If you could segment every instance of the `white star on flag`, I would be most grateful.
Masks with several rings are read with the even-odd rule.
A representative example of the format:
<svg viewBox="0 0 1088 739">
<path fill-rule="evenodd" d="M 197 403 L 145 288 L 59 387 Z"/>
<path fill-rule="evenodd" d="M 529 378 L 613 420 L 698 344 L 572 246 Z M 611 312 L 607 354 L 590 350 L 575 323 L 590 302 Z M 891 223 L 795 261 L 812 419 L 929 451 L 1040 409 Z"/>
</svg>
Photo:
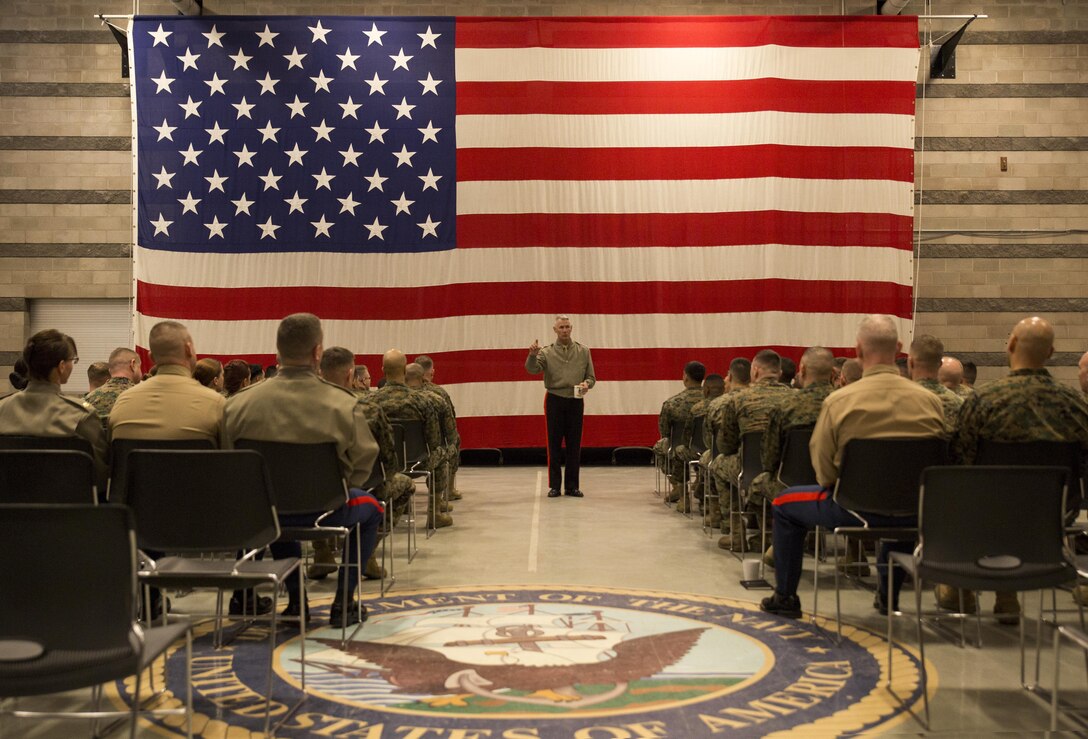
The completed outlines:
<svg viewBox="0 0 1088 739">
<path fill-rule="evenodd" d="M 288 150 L 284 152 L 289 158 L 289 166 L 296 164 L 303 165 L 302 158 L 309 152 L 306 150 L 301 150 L 296 142 L 292 150 Z"/>
<path fill-rule="evenodd" d="M 263 239 L 268 236 L 276 240 L 275 231 L 280 228 L 280 226 L 273 224 L 271 215 L 264 224 L 258 224 L 258 227 L 261 229 L 262 233 L 260 238 Z"/>
<path fill-rule="evenodd" d="M 278 190 L 278 181 L 283 177 L 274 174 L 271 168 L 270 168 L 267 175 L 258 176 L 265 184 L 264 190 L 273 189 Z"/>
<path fill-rule="evenodd" d="M 240 47 L 238 51 L 235 55 L 227 56 L 234 61 L 234 71 L 241 69 L 249 70 L 248 63 L 254 57 L 245 55 L 242 49 Z"/>
<path fill-rule="evenodd" d="M 156 94 L 163 92 L 172 93 L 170 86 L 175 80 L 175 78 L 168 78 L 164 69 L 158 78 L 153 78 L 150 80 L 156 84 Z"/>
<path fill-rule="evenodd" d="M 369 182 L 368 192 L 375 189 L 384 192 L 382 185 L 388 178 L 382 177 L 377 169 L 375 169 L 374 175 L 363 178 Z"/>
<path fill-rule="evenodd" d="M 433 222 L 429 214 L 424 222 L 416 224 L 422 229 L 422 238 L 428 237 L 428 235 L 437 237 L 437 228 L 441 222 Z"/>
<path fill-rule="evenodd" d="M 204 82 L 209 85 L 210 91 L 209 96 L 217 93 L 225 94 L 224 86 L 228 80 L 218 78 L 218 74 L 213 72 L 213 78 Z"/>
<path fill-rule="evenodd" d="M 186 119 L 191 116 L 195 116 L 199 115 L 199 107 L 202 103 L 202 101 L 193 101 L 191 96 L 187 96 L 187 102 L 178 104 L 186 113 L 184 117 Z"/>
<path fill-rule="evenodd" d="M 428 25 L 425 33 L 421 33 L 415 34 L 421 38 L 421 49 L 428 46 L 437 49 L 435 42 L 442 34 L 432 32 L 431 27 Z"/>
<path fill-rule="evenodd" d="M 172 189 L 171 180 L 175 175 L 175 173 L 168 173 L 164 164 L 161 170 L 159 173 L 152 173 L 152 176 L 156 178 L 157 182 L 156 189 L 166 186 L 165 187 Z"/>
<path fill-rule="evenodd" d="M 155 126 L 151 127 L 159 134 L 157 141 L 168 140 L 173 141 L 172 136 L 172 132 L 177 129 L 177 127 L 169 126 L 166 118 L 164 118 L 161 126 Z"/>
<path fill-rule="evenodd" d="M 350 192 L 346 198 L 340 198 L 336 199 L 340 202 L 341 206 L 340 213 L 349 212 L 353 217 L 355 214 L 355 208 L 362 203 L 353 200 L 353 194 Z"/>
<path fill-rule="evenodd" d="M 428 189 L 438 190 L 437 185 L 438 180 L 442 178 L 442 176 L 434 175 L 432 169 L 428 168 L 428 174 L 424 176 L 419 176 L 423 184 L 422 190 L 425 191 Z"/>
<path fill-rule="evenodd" d="M 318 126 L 310 127 L 316 134 L 315 142 L 323 139 L 331 143 L 331 139 L 329 135 L 336 128 L 328 126 L 323 118 L 321 122 Z"/>
<path fill-rule="evenodd" d="M 421 128 L 417 129 L 423 136 L 422 143 L 430 141 L 438 143 L 437 137 L 437 133 L 443 129 L 434 127 L 433 122 L 429 120 L 426 128 Z"/>
<path fill-rule="evenodd" d="M 336 78 L 325 77 L 323 71 L 324 70 L 319 70 L 319 76 L 309 78 L 315 83 L 315 93 L 319 91 L 331 92 L 329 88 L 328 84 Z"/>
<path fill-rule="evenodd" d="M 442 83 L 442 80 L 434 80 L 432 75 L 429 71 L 426 80 L 419 80 L 419 84 L 423 86 L 422 96 L 429 92 L 438 95 L 437 86 Z"/>
<path fill-rule="evenodd" d="M 353 55 L 351 52 L 350 47 L 347 47 L 344 54 L 335 55 L 342 61 L 342 70 L 349 68 L 358 71 L 355 66 L 355 61 L 359 59 L 360 55 Z"/>
<path fill-rule="evenodd" d="M 168 31 L 164 31 L 161 23 L 160 23 L 157 30 L 148 32 L 155 40 L 152 46 L 158 46 L 160 43 L 169 47 L 168 38 L 174 32 Z"/>
<path fill-rule="evenodd" d="M 263 32 L 257 32 L 258 36 L 261 40 L 258 47 L 268 45 L 274 48 L 274 44 L 273 39 L 280 34 L 279 33 L 271 32 L 269 26 L 266 24 Z"/>
<path fill-rule="evenodd" d="M 304 212 L 302 207 L 308 200 L 299 196 L 299 192 L 296 190 L 292 198 L 283 199 L 290 207 L 288 213 L 298 212 L 302 213 Z"/>
<path fill-rule="evenodd" d="M 400 152 L 392 152 L 395 158 L 398 160 L 397 167 L 404 165 L 411 167 L 412 165 L 411 159 L 417 152 L 407 152 L 406 145 L 402 145 L 402 148 Z"/>
<path fill-rule="evenodd" d="M 370 87 L 370 95 L 372 95 L 376 92 L 385 95 L 384 86 L 387 82 L 387 80 L 381 80 L 379 77 L 376 71 L 372 80 L 364 80 Z"/>
<path fill-rule="evenodd" d="M 347 166 L 349 165 L 358 166 L 357 160 L 362 154 L 362 152 L 355 152 L 352 144 L 349 143 L 348 149 L 337 152 L 343 157 L 344 161 L 342 166 Z"/>
<path fill-rule="evenodd" d="M 377 120 L 374 124 L 370 129 L 362 129 L 370 134 L 370 141 L 367 143 L 373 143 L 375 140 L 385 144 L 384 135 L 389 129 L 381 128 Z"/>
<path fill-rule="evenodd" d="M 377 217 L 375 217 L 373 224 L 364 224 L 364 227 L 369 231 L 368 240 L 376 237 L 380 240 L 384 241 L 383 232 L 388 226 L 381 225 Z"/>
<path fill-rule="evenodd" d="M 173 224 L 173 221 L 165 220 L 161 212 L 159 213 L 158 221 L 149 221 L 155 228 L 155 235 L 164 235 L 169 236 L 168 227 Z"/>
<path fill-rule="evenodd" d="M 178 202 L 183 206 L 182 215 L 186 213 L 191 212 L 195 214 L 198 213 L 196 206 L 203 200 L 201 199 L 197 199 L 193 197 L 191 191 L 187 193 L 186 198 L 178 199 Z"/>
<path fill-rule="evenodd" d="M 225 176 L 220 176 L 217 169 L 213 169 L 213 175 L 204 178 L 209 184 L 209 192 L 216 190 L 226 193 L 222 185 L 229 179 Z"/>
<path fill-rule="evenodd" d="M 259 152 L 253 151 L 249 151 L 247 145 L 243 144 L 242 150 L 233 152 L 238 158 L 238 168 L 244 165 L 253 166 L 253 158 Z"/>
<path fill-rule="evenodd" d="M 403 68 L 404 70 L 409 71 L 408 62 L 415 57 L 405 54 L 402 46 L 397 55 L 390 55 L 389 58 L 394 61 L 394 65 L 393 69 L 394 71 L 399 68 Z"/>
<path fill-rule="evenodd" d="M 410 215 L 410 211 L 409 207 L 416 202 L 415 201 L 406 199 L 406 195 L 403 191 L 399 199 L 389 201 L 396 206 L 396 211 L 395 215 L 398 215 L 402 213 Z"/>
<path fill-rule="evenodd" d="M 235 205 L 236 209 L 235 216 L 239 215 L 243 213 L 247 215 L 251 215 L 249 209 L 256 201 L 248 200 L 248 199 L 245 193 L 243 193 L 241 199 L 230 201 Z"/>
<path fill-rule="evenodd" d="M 183 71 L 190 69 L 198 70 L 196 62 L 201 55 L 199 54 L 193 54 L 187 46 L 185 55 L 177 56 L 177 59 L 183 63 Z"/>
<path fill-rule="evenodd" d="M 300 101 L 296 93 L 293 103 L 286 103 L 287 107 L 291 109 L 291 113 L 290 118 L 297 116 L 305 117 L 304 108 L 310 103 L 306 102 Z"/>
<path fill-rule="evenodd" d="M 283 56 L 288 62 L 288 70 L 297 67 L 303 69 L 302 61 L 308 54 L 298 52 L 297 47 L 294 47 L 291 54 Z"/>
<path fill-rule="evenodd" d="M 363 105 L 354 103 L 352 97 L 349 95 L 346 102 L 337 104 L 343 109 L 343 118 L 351 117 L 357 119 L 356 111 Z"/>
<path fill-rule="evenodd" d="M 372 23 L 372 27 L 370 31 L 364 31 L 362 33 L 368 37 L 368 46 L 376 43 L 383 46 L 381 38 L 388 32 L 377 30 L 376 24 Z"/>
<path fill-rule="evenodd" d="M 210 223 L 205 223 L 204 226 L 209 229 L 209 234 L 208 239 L 217 236 L 223 239 L 223 230 L 228 224 L 224 222 L 219 222 L 217 216 L 213 215 L 213 221 Z"/>
<path fill-rule="evenodd" d="M 204 152 L 201 150 L 195 150 L 191 142 L 188 149 L 179 152 L 183 158 L 183 166 L 190 165 L 188 164 L 198 165 L 198 156 Z"/>
<path fill-rule="evenodd" d="M 270 119 L 265 127 L 257 130 L 262 134 L 262 143 L 269 141 L 277 142 L 276 135 L 281 129 L 272 126 Z"/>
<path fill-rule="evenodd" d="M 315 229 L 315 237 L 324 235 L 322 236 L 330 237 L 329 230 L 334 223 L 326 221 L 323 214 L 318 222 L 311 222 L 311 224 Z"/>
<path fill-rule="evenodd" d="M 222 137 L 230 130 L 219 127 L 218 122 L 214 122 L 213 127 L 209 129 L 205 129 L 209 136 L 209 144 L 219 141 L 218 142 L 225 145 L 225 141 Z"/>
<path fill-rule="evenodd" d="M 306 27 L 313 33 L 312 43 L 321 42 L 327 44 L 326 36 L 332 30 L 323 28 L 319 19 L 316 26 L 310 26 Z"/>
<path fill-rule="evenodd" d="M 202 33 L 208 40 L 208 49 L 212 46 L 219 46 L 220 48 L 224 48 L 220 40 L 227 34 L 221 32 L 217 32 L 217 28 L 214 24 L 210 32 Z"/>
<path fill-rule="evenodd" d="M 336 176 L 327 174 L 326 168 L 322 167 L 321 173 L 312 175 L 316 182 L 315 190 L 323 188 L 327 189 L 331 191 L 330 183 Z"/>
<path fill-rule="evenodd" d="M 253 104 L 248 104 L 245 96 L 244 95 L 239 103 L 234 103 L 231 105 L 237 109 L 237 119 L 246 118 L 253 119 L 249 112 L 256 106 Z"/>
<path fill-rule="evenodd" d="M 411 111 L 417 106 L 407 103 L 406 98 L 402 97 L 402 100 L 400 104 L 392 104 L 392 106 L 397 112 L 396 120 L 405 117 L 411 120 Z"/>
<path fill-rule="evenodd" d="M 259 79 L 255 81 L 261 86 L 260 96 L 266 93 L 268 93 L 275 95 L 275 85 L 279 83 L 280 79 L 273 79 L 268 71 L 263 80 Z"/>
</svg>

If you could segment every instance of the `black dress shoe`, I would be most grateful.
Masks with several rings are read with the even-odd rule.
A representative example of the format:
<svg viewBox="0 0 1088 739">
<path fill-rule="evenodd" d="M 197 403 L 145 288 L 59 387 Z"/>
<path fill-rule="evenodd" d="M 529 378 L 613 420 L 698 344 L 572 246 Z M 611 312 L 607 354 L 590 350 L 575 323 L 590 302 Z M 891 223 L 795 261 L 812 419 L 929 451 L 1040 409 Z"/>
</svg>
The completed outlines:
<svg viewBox="0 0 1088 739">
<path fill-rule="evenodd" d="M 274 605 L 272 598 L 268 597 L 258 597 L 255 604 L 252 596 L 245 604 L 246 608 L 243 612 L 243 600 L 232 597 L 229 604 L 229 615 L 233 616 L 248 615 L 263 615 L 271 612 Z"/>
<path fill-rule="evenodd" d="M 564 494 L 567 496 L 580 498 L 584 497 L 582 491 L 578 489 L 573 490 L 569 490 Z"/>
<path fill-rule="evenodd" d="M 760 606 L 761 610 L 765 612 L 789 618 L 797 619 L 801 617 L 801 611 L 799 598 L 795 595 L 781 595 L 776 592 L 772 595 L 762 600 Z"/>
<path fill-rule="evenodd" d="M 304 610 L 305 614 L 303 618 L 304 625 L 309 623 L 310 617 L 310 613 L 308 607 L 303 607 L 297 602 L 289 602 L 285 609 L 281 612 L 280 616 L 289 619 L 299 619 Z"/>
<path fill-rule="evenodd" d="M 548 497 L 551 498 L 560 497 L 561 494 L 559 490 L 553 488 L 548 490 Z"/>
<path fill-rule="evenodd" d="M 330 608 L 329 623 L 330 627 L 339 628 L 367 621 L 368 615 L 365 605 L 360 606 L 362 613 L 362 617 L 360 620 L 357 607 L 356 609 L 357 600 L 353 600 L 345 614 L 342 603 L 334 600 Z"/>
</svg>

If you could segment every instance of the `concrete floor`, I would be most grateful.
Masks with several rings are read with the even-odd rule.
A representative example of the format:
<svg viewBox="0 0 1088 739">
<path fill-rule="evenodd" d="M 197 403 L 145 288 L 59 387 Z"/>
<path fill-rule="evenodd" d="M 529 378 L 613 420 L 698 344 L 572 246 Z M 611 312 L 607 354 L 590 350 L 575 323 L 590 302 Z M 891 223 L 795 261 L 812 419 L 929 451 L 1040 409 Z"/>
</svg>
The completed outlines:
<svg viewBox="0 0 1088 739">
<path fill-rule="evenodd" d="M 582 469 L 584 499 L 546 497 L 546 471 L 536 467 L 463 467 L 457 479 L 465 498 L 455 504 L 455 525 L 424 541 L 411 565 L 404 559 L 404 538 L 397 539 L 395 591 L 446 586 L 546 584 L 618 587 L 720 596 L 756 603 L 767 591 L 748 591 L 740 586 L 741 563 L 717 547 L 717 536 L 705 536 L 697 523 L 667 508 L 654 493 L 654 470 L 650 467 L 589 467 Z M 931 702 L 933 734 L 952 736 L 1043 736 L 1049 724 L 1048 709 L 1018 686 L 1018 630 L 983 617 L 984 649 L 963 648 L 927 635 L 927 655 L 937 674 L 938 687 Z M 871 593 L 849 588 L 842 600 L 846 620 L 883 634 L 886 621 L 873 610 Z M 9 720 L 0 735 L 69 738 L 86 735 L 80 723 L 12 724 Z M 1084 661 L 1070 648 L 1063 652 L 1063 696 L 1086 704 Z M 896 634 L 909 648 L 917 647 L 912 619 L 900 619 Z M 886 736 L 923 734 L 919 724 L 904 720 L 885 732 Z M 829 569 L 826 590 L 821 593 L 821 610 L 826 616 L 833 607 Z M 804 608 L 812 606 L 811 575 L 806 575 L 800 594 Z M 311 597 L 333 589 L 333 578 L 310 586 Z M 1033 627 L 1038 597 L 1030 597 L 1028 625 Z M 1050 684 L 1050 650 L 1044 656 L 1044 684 Z M 176 603 L 180 611 L 202 596 L 191 595 Z M 992 605 L 992 596 L 983 596 L 984 615 Z M 912 609 L 913 598 L 906 592 L 902 604 Z M 1060 593 L 1060 603 L 1073 604 L 1068 594 Z M 66 705 L 81 698 L 57 699 Z"/>
</svg>

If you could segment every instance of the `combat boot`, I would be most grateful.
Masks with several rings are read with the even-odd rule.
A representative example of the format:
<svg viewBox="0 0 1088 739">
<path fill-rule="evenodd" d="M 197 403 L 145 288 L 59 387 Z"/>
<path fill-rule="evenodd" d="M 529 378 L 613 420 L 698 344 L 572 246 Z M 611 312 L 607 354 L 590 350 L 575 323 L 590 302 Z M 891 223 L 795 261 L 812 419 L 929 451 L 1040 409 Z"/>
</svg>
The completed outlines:
<svg viewBox="0 0 1088 739">
<path fill-rule="evenodd" d="M 994 611 L 994 615 L 998 623 L 1002 625 L 1019 625 L 1021 609 L 1016 592 L 1006 592 L 996 592 Z"/>
<path fill-rule="evenodd" d="M 376 557 L 373 553 L 366 563 L 364 571 L 364 578 L 368 580 L 379 580 L 383 578 L 386 573 L 385 569 L 378 562 Z"/>
<path fill-rule="evenodd" d="M 863 541 L 847 538 L 847 545 L 845 554 L 836 558 L 836 564 L 841 572 L 859 577 L 870 577 L 871 571 L 864 550 Z"/>
<path fill-rule="evenodd" d="M 671 485 L 671 489 L 666 498 L 666 503 L 674 503 L 679 501 L 683 495 L 683 487 L 680 483 L 674 482 Z"/>
<path fill-rule="evenodd" d="M 974 614 L 978 608 L 974 592 L 955 588 L 944 584 L 937 584 L 936 591 L 937 606 L 941 609 L 959 613 Z M 961 596 L 962 598 L 962 609 L 961 606 Z"/>
<path fill-rule="evenodd" d="M 321 580 L 337 570 L 337 564 L 335 556 L 334 539 L 320 539 L 313 542 L 314 558 L 313 563 L 307 567 L 306 576 L 312 580 Z"/>
<path fill-rule="evenodd" d="M 437 529 L 452 526 L 453 522 L 452 516 L 446 513 L 430 511 L 428 515 L 428 522 L 431 528 Z"/>
<path fill-rule="evenodd" d="M 737 526 L 721 537 L 718 542 L 718 547 L 726 551 L 739 552 L 745 551 L 745 537 L 742 527 Z"/>
</svg>

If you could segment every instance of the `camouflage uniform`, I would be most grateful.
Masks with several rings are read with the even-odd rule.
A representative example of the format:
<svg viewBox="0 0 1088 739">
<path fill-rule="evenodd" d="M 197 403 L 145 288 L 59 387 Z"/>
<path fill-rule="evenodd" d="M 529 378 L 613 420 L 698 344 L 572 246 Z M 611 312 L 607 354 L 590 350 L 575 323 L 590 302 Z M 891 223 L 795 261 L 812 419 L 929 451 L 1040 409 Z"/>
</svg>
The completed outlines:
<svg viewBox="0 0 1088 739">
<path fill-rule="evenodd" d="M 734 490 L 741 470 L 741 462 L 739 453 L 742 437 L 746 433 L 766 430 L 768 417 L 772 408 L 777 407 L 789 397 L 793 390 L 774 379 L 769 378 L 755 383 L 746 388 L 728 396 L 730 400 L 721 406 L 721 422 L 717 431 L 717 443 L 720 456 L 711 463 L 710 472 L 719 491 Z M 728 509 L 729 503 L 727 496 L 722 495 L 720 502 L 723 516 Z M 734 498 L 735 504 L 740 499 Z"/>
<path fill-rule="evenodd" d="M 673 449 L 669 450 L 669 435 L 673 423 L 683 423 L 681 438 L 688 439 L 692 435 L 694 414 L 693 409 L 695 404 L 703 400 L 701 388 L 692 386 L 669 398 L 663 403 L 659 416 L 659 432 L 662 436 L 654 447 L 659 466 L 673 484 L 681 484 L 685 477 L 685 464 L 694 458 L 688 446 L 682 443 Z M 670 451 L 666 457 L 665 450 Z"/>
<path fill-rule="evenodd" d="M 761 448 L 762 472 L 751 482 L 750 491 L 753 495 L 758 494 L 772 500 L 785 488 L 777 478 L 777 472 L 782 460 L 782 454 L 789 432 L 794 429 L 814 426 L 825 398 L 835 389 L 829 382 L 816 382 L 786 397 L 779 406 L 772 408 L 769 414 Z"/>
<path fill-rule="evenodd" d="M 973 388 L 963 383 L 961 383 L 953 392 L 960 397 L 966 400 L 968 398 L 976 394 L 977 391 Z"/>
<path fill-rule="evenodd" d="M 108 417 L 119 395 L 136 384 L 126 377 L 111 377 L 108 381 L 98 388 L 84 395 L 84 401 L 94 409 L 104 428 L 108 426 Z"/>
<path fill-rule="evenodd" d="M 461 440 L 456 423 L 456 410 L 451 398 L 447 391 L 439 385 L 424 379 L 423 384 L 424 389 L 437 393 L 444 401 L 451 422 L 446 426 L 448 450 L 448 458 L 450 473 L 450 494 L 456 493 L 455 475 L 459 468 Z"/>
<path fill-rule="evenodd" d="M 407 498 L 414 490 L 414 482 L 400 471 L 395 449 L 392 427 L 385 412 L 370 392 L 356 392 L 372 433 L 379 446 L 379 456 L 385 480 L 371 492 L 382 502 L 393 502 L 395 514 L 399 515 L 407 505 Z"/>
<path fill-rule="evenodd" d="M 373 397 L 385 412 L 391 423 L 398 419 L 423 421 L 424 436 L 429 452 L 427 457 L 422 464 L 422 469 L 432 472 L 432 493 L 430 501 L 432 512 L 438 509 L 433 506 L 435 494 L 444 490 L 443 481 L 439 479 L 437 472 L 441 468 L 446 456 L 442 441 L 442 434 L 436 405 L 437 401 L 434 395 L 415 390 L 400 382 L 387 381 L 385 386 L 373 392 Z"/>
<path fill-rule="evenodd" d="M 1081 393 L 1057 381 L 1044 369 L 1023 369 L 1011 371 L 1008 376 L 987 384 L 965 401 L 959 416 L 959 425 L 953 437 L 951 448 L 954 460 L 964 464 L 973 464 L 980 439 L 1002 442 L 1037 441 L 1078 441 L 1088 451 L 1088 403 Z"/>
<path fill-rule="evenodd" d="M 950 434 L 956 429 L 960 412 L 967 396 L 962 396 L 947 388 L 935 379 L 923 379 L 916 382 L 936 394 L 941 401 L 945 419 Z"/>
<path fill-rule="evenodd" d="M 458 466 L 459 459 L 460 441 L 459 433 L 457 429 L 455 413 L 448 395 L 436 385 L 425 382 L 419 391 L 425 394 L 430 398 L 438 416 L 442 434 L 443 448 L 443 454 L 445 463 L 440 475 L 443 479 L 443 484 L 440 488 L 447 497 L 451 489 L 452 477 Z"/>
<path fill-rule="evenodd" d="M 721 423 L 723 406 L 738 389 L 732 389 L 722 395 L 706 402 L 703 432 L 704 445 L 706 449 L 700 457 L 700 465 L 703 470 L 712 495 L 719 490 L 710 471 L 711 465 L 718 459 L 712 456 L 714 452 L 714 441 Z M 720 508 L 716 508 L 710 513 L 712 525 L 717 525 L 717 517 L 720 512 Z"/>
</svg>

